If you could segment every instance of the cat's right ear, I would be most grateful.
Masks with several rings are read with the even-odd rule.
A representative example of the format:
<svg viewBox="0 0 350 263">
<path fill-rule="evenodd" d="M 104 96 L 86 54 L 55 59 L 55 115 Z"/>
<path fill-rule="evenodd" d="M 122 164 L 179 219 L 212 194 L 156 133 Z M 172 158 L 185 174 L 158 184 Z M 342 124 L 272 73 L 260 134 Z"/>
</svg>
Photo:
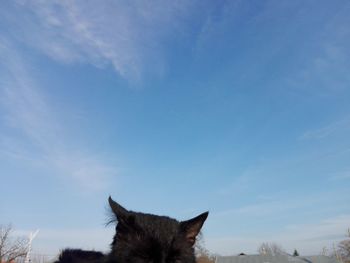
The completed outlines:
<svg viewBox="0 0 350 263">
<path fill-rule="evenodd" d="M 130 215 L 130 212 L 123 207 L 112 199 L 111 196 L 109 196 L 108 201 L 112 211 L 116 217 L 117 221 L 121 223 L 125 223 L 127 222 Z"/>
<path fill-rule="evenodd" d="M 182 221 L 180 224 L 180 226 L 182 230 L 185 234 L 185 236 L 189 244 L 192 246 L 195 244 L 196 238 L 200 231 L 204 223 L 208 216 L 209 212 L 205 212 L 196 217 L 186 221 Z"/>
</svg>

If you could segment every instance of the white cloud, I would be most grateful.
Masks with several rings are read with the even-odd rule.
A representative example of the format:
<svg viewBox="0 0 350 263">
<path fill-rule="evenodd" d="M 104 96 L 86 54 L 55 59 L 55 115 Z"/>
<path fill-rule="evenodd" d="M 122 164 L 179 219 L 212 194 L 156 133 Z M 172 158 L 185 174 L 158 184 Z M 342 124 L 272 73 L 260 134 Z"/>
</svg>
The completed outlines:
<svg viewBox="0 0 350 263">
<path fill-rule="evenodd" d="M 0 52 L 2 59 L 0 67 L 7 70 L 0 70 L 1 76 L 1 105 L 4 110 L 3 118 L 7 125 L 8 132 L 2 131 L 0 143 L 2 147 L 1 153 L 9 157 L 23 160 L 29 162 L 34 165 L 48 168 L 54 174 L 58 174 L 69 181 L 72 180 L 79 184 L 83 189 L 96 190 L 103 189 L 107 186 L 110 177 L 117 174 L 116 168 L 102 161 L 102 157 L 80 148 L 75 148 L 68 136 L 66 136 L 67 130 L 60 122 L 57 117 L 58 113 L 53 110 L 48 103 L 47 99 L 37 83 L 33 80 L 25 63 L 16 52 L 11 49 L 4 43 L 0 48 Z"/>
<path fill-rule="evenodd" d="M 179 35 L 183 34 L 182 19 L 188 15 L 188 8 L 190 4 L 186 1 L 142 1 L 120 1 L 116 2 L 108 1 L 99 2 L 81 1 L 49 1 L 34 0 L 30 1 L 18 1 L 21 15 L 19 18 L 21 22 L 19 26 L 25 27 L 27 30 L 16 30 L 26 43 L 32 45 L 53 59 L 66 63 L 89 63 L 98 67 L 111 64 L 121 76 L 131 79 L 139 78 L 144 71 L 152 71 L 158 73 L 163 70 L 162 52 L 163 42 L 168 36 Z"/>
</svg>

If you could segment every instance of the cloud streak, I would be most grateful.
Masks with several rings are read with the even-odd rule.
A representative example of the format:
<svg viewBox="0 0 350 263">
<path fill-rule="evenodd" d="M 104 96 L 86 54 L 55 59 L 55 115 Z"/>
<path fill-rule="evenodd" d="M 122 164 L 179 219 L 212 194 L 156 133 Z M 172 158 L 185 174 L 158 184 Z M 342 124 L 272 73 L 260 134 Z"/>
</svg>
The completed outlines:
<svg viewBox="0 0 350 263">
<path fill-rule="evenodd" d="M 140 78 L 143 72 L 151 71 L 158 73 L 163 71 L 162 51 L 164 42 L 170 36 L 183 34 L 182 19 L 188 16 L 189 4 L 185 1 L 169 1 L 141 2 L 137 1 L 101 2 L 71 1 L 50 1 L 34 0 L 30 1 L 17 1 L 16 8 L 21 10 L 23 16 L 19 17 L 20 22 L 16 22 L 18 27 L 11 30 L 17 33 L 24 41 L 55 60 L 65 63 L 88 63 L 98 67 L 112 65 L 115 71 L 125 78 L 132 79 Z M 22 25 L 26 27 L 25 31 L 19 30 Z M 153 67 L 148 67 L 151 60 Z"/>
<path fill-rule="evenodd" d="M 56 114 L 50 106 L 45 95 L 39 87 L 40 86 L 32 77 L 28 68 L 23 60 L 18 53 L 9 48 L 9 43 L 2 41 L 0 52 L 2 58 L 1 67 L 1 105 L 4 109 L 4 115 L 2 116 L 5 121 L 7 128 L 7 132 L 2 132 L 1 137 L 2 153 L 8 157 L 25 160 L 36 166 L 44 166 L 54 173 L 59 175 L 69 181 L 74 180 L 82 189 L 95 190 L 105 189 L 111 177 L 117 174 L 116 168 L 103 162 L 101 157 L 84 150 L 76 148 L 70 139 L 65 135 L 68 131 L 60 122 Z"/>
<path fill-rule="evenodd" d="M 334 122 L 326 126 L 317 129 L 306 131 L 301 137 L 301 139 L 322 139 L 333 135 L 339 132 L 340 131 L 345 131 L 350 130 L 350 121 L 349 119 L 345 119 L 335 122 Z"/>
</svg>

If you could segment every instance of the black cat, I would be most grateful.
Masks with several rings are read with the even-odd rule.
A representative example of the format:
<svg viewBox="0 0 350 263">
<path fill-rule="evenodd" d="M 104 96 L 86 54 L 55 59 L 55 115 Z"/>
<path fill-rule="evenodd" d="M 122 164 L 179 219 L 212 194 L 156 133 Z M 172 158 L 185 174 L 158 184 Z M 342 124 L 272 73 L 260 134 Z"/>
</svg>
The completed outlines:
<svg viewBox="0 0 350 263">
<path fill-rule="evenodd" d="M 111 245 L 111 252 L 105 256 L 99 252 L 91 251 L 73 250 L 69 249 L 62 252 L 57 263 L 195 263 L 195 258 L 193 245 L 195 244 L 196 238 L 202 226 L 208 215 L 208 211 L 196 217 L 189 220 L 180 222 L 174 219 L 168 217 L 129 211 L 124 208 L 109 197 L 109 204 L 117 222 L 116 228 L 116 232 Z"/>
</svg>

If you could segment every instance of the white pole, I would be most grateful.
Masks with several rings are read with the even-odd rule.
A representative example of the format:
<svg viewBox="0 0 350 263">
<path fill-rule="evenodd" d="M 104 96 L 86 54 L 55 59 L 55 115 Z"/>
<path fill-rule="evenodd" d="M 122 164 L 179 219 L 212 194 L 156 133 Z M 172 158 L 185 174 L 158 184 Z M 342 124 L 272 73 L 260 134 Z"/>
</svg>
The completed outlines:
<svg viewBox="0 0 350 263">
<path fill-rule="evenodd" d="M 33 239 L 35 238 L 39 231 L 39 229 L 37 230 L 33 233 L 32 231 L 29 236 L 28 245 L 26 257 L 24 263 L 30 263 L 30 261 L 31 247 Z"/>
</svg>

